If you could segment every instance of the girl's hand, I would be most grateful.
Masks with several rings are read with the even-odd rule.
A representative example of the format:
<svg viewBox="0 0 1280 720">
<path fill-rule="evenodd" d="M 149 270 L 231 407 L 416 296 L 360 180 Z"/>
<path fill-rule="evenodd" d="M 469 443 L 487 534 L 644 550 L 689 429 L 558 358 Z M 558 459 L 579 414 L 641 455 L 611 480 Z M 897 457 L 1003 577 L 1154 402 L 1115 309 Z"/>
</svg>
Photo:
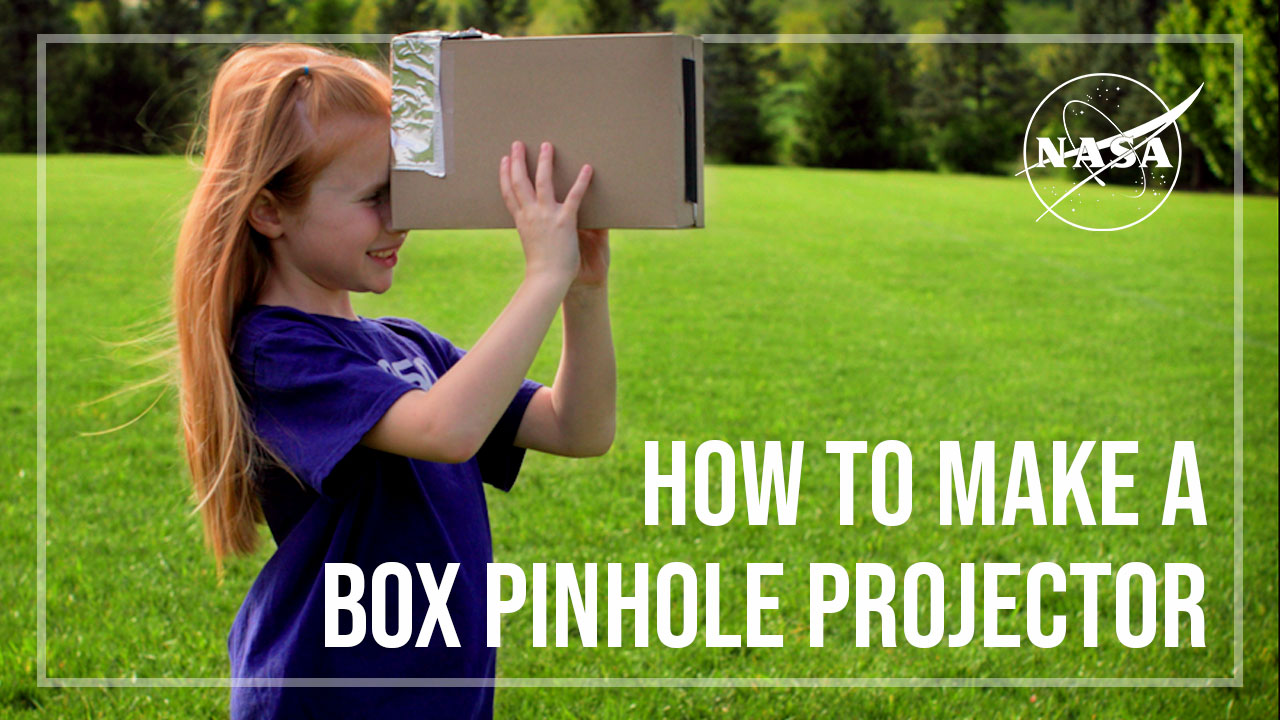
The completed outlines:
<svg viewBox="0 0 1280 720">
<path fill-rule="evenodd" d="M 552 180 L 553 150 L 550 143 L 542 143 L 535 173 L 535 183 L 530 183 L 526 168 L 525 149 L 522 142 L 517 141 L 512 144 L 511 154 L 502 158 L 500 165 L 500 187 L 505 204 L 515 223 L 521 239 L 526 260 L 526 276 L 548 276 L 568 283 L 579 275 L 580 267 L 579 241 L 577 229 L 577 212 L 591 178 L 591 166 L 584 165 L 562 204 L 557 202 Z"/>
<path fill-rule="evenodd" d="M 580 264 L 576 278 L 570 288 L 599 288 L 604 286 L 607 280 L 610 259 L 610 255 L 607 229 L 578 229 Z"/>
</svg>

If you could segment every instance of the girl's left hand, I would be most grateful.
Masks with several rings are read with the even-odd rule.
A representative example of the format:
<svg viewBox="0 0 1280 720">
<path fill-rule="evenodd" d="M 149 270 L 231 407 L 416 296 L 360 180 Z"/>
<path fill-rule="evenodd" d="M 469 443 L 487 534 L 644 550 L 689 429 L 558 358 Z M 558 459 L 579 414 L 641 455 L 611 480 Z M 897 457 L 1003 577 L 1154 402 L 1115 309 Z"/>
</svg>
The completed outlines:
<svg viewBox="0 0 1280 720">
<path fill-rule="evenodd" d="M 608 229 L 578 229 L 580 264 L 579 270 L 571 288 L 599 288 L 606 284 L 610 259 L 608 236 Z"/>
</svg>

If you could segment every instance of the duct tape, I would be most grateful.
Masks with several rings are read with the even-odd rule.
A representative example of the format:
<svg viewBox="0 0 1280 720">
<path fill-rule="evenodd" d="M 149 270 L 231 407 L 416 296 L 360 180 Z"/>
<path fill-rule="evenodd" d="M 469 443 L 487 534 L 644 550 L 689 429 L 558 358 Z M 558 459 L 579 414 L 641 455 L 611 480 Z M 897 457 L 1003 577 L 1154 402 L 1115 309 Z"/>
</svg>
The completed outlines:
<svg viewBox="0 0 1280 720">
<path fill-rule="evenodd" d="M 450 33 L 436 30 L 395 35 L 391 44 L 392 101 L 391 136 L 394 169 L 425 172 L 436 177 L 444 177 L 446 170 L 440 68 L 440 48 L 442 40 L 468 38 L 492 38 L 497 37 L 474 29 Z"/>
</svg>

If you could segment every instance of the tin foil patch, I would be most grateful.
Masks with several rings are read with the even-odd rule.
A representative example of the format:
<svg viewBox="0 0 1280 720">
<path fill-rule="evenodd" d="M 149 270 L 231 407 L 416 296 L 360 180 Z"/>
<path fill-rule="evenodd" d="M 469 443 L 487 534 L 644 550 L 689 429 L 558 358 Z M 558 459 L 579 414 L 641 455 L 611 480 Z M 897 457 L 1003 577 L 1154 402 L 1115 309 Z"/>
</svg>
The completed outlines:
<svg viewBox="0 0 1280 720">
<path fill-rule="evenodd" d="M 392 98 L 391 141 L 394 159 L 393 169 L 422 171 L 436 177 L 444 177 L 446 172 L 440 69 L 440 45 L 443 40 L 450 39 L 498 37 L 473 29 L 459 32 L 428 31 L 403 34 L 394 37 L 391 44 Z"/>
</svg>

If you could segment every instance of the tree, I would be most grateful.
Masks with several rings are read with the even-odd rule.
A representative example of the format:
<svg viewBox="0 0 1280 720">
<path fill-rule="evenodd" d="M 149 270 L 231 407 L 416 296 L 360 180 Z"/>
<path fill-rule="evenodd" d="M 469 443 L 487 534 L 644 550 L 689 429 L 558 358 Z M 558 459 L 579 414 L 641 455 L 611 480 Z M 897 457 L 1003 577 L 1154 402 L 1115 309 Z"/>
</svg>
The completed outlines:
<svg viewBox="0 0 1280 720">
<path fill-rule="evenodd" d="M 1208 2 L 1204 0 L 1183 0 L 1170 7 L 1157 26 L 1160 33 L 1236 33 L 1244 35 L 1244 96 L 1243 101 L 1244 138 L 1243 157 L 1247 179 L 1273 191 L 1277 190 L 1278 134 L 1280 127 L 1277 82 L 1277 31 L 1280 21 L 1274 8 L 1255 1 Z M 1158 44 L 1152 69 L 1158 94 L 1172 102 L 1181 101 L 1203 83 L 1203 91 L 1178 122 L 1202 150 L 1211 172 L 1225 184 L 1232 185 L 1234 172 L 1234 49 L 1231 44 L 1213 43 Z"/>
<path fill-rule="evenodd" d="M 205 22 L 210 31 L 224 33 L 287 33 L 297 30 L 289 25 L 291 20 L 304 0 L 214 0 L 204 5 L 205 15 Z"/>
<path fill-rule="evenodd" d="M 1070 46 L 1067 59 L 1069 64 L 1060 81 L 1081 75 L 1103 72 L 1121 74 L 1148 85 L 1153 84 L 1148 69 L 1155 56 L 1154 44 L 1148 43 L 1083 43 Z M 1075 7 L 1077 18 L 1077 32 L 1091 34 L 1116 33 L 1149 34 L 1155 32 L 1156 21 L 1166 0 L 1077 0 Z M 1133 128 L 1150 119 L 1147 109 L 1140 103 L 1126 103 L 1107 115 L 1121 129 Z"/>
<path fill-rule="evenodd" d="M 473 27 L 486 32 L 497 33 L 517 31 L 521 33 L 530 21 L 530 12 L 528 0 L 470 0 L 459 7 L 459 25 L 464 28 Z"/>
<path fill-rule="evenodd" d="M 298 32 L 317 34 L 342 34 L 350 31 L 351 22 L 357 9 L 356 4 L 350 0 L 309 0 L 301 9 L 295 28 Z"/>
<path fill-rule="evenodd" d="M 397 34 L 437 28 L 444 24 L 444 18 L 436 0 L 378 0 L 378 11 L 377 30 L 381 33 Z"/>
<path fill-rule="evenodd" d="M 211 67 L 211 49 L 197 45 L 159 43 L 145 46 L 163 79 L 153 89 L 137 118 L 144 133 L 143 140 L 149 151 L 170 152 L 184 150 L 190 135 L 190 124 L 198 111 L 199 94 Z M 200 33 L 202 28 L 203 14 L 199 0 L 144 0 L 139 9 L 140 25 L 145 32 L 171 34 Z"/>
<path fill-rule="evenodd" d="M 575 27 L 581 33 L 606 33 L 668 31 L 674 27 L 674 15 L 661 9 L 661 0 L 585 0 L 582 7 L 582 17 Z"/>
<path fill-rule="evenodd" d="M 1077 17 L 1076 32 L 1086 34 L 1147 34 L 1155 32 L 1156 22 L 1166 4 L 1166 0 L 1075 0 L 1074 7 Z M 1152 43 L 1081 43 L 1069 47 L 1069 61 L 1074 72 L 1070 76 L 1100 72 L 1120 73 L 1148 83 L 1148 65 L 1155 55 Z"/>
<path fill-rule="evenodd" d="M 709 43 L 704 48 L 704 93 L 706 153 L 711 158 L 729 163 L 766 164 L 772 162 L 776 138 L 768 131 L 767 118 L 762 109 L 764 90 L 763 72 L 773 69 L 777 63 L 777 51 L 749 43 Z M 772 33 L 776 31 L 776 12 L 759 0 L 711 0 L 710 13 L 702 33 L 721 34 Z"/>
<path fill-rule="evenodd" d="M 71 3 L 67 0 L 7 0 L 0 4 L 0 151 L 34 152 L 36 148 L 36 56 L 37 33 L 74 33 L 78 29 L 70 14 Z M 57 64 L 62 55 L 56 52 L 46 52 L 48 77 L 64 76 Z"/>
<path fill-rule="evenodd" d="M 799 118 L 802 139 L 797 148 L 797 158 L 802 164 L 829 167 L 862 168 L 917 167 L 924 165 L 924 157 L 913 123 L 905 116 L 913 95 L 910 59 L 902 45 L 837 43 L 828 46 L 826 60 L 810 69 Z M 890 13 L 879 0 L 862 0 L 854 8 L 842 12 L 834 22 L 834 33 L 857 33 L 892 34 L 899 31 Z"/>
<path fill-rule="evenodd" d="M 675 23 L 674 14 L 661 10 L 662 0 L 632 0 L 631 5 L 634 19 L 633 31 L 643 32 L 668 31 L 674 29 Z"/>
<path fill-rule="evenodd" d="M 140 6 L 142 26 L 150 33 L 199 33 L 203 23 L 202 12 L 203 3 L 198 0 L 145 0 Z"/>
<path fill-rule="evenodd" d="M 922 76 L 919 110 L 933 132 L 932 145 L 934 153 L 944 165 L 960 171 L 984 173 L 1000 172 L 1001 160 L 1018 156 L 1022 132 L 1034 104 L 1031 99 L 1030 74 L 1016 46 L 1004 43 L 949 43 L 936 46 L 936 63 Z M 944 22 L 946 33 L 1004 33 L 1008 31 L 1003 0 L 956 0 Z"/>
<path fill-rule="evenodd" d="M 61 66 L 57 75 L 50 73 L 49 148 L 56 151 L 151 153 L 170 152 L 185 144 L 179 126 L 190 121 L 194 108 L 194 91 L 184 97 L 180 76 L 184 68 L 169 68 L 165 53 L 175 51 L 165 45 L 110 42 L 58 47 Z M 115 0 L 103 0 L 84 7 L 82 31 L 115 34 L 148 32 L 144 19 L 159 16 L 146 13 L 146 7 Z"/>
</svg>

